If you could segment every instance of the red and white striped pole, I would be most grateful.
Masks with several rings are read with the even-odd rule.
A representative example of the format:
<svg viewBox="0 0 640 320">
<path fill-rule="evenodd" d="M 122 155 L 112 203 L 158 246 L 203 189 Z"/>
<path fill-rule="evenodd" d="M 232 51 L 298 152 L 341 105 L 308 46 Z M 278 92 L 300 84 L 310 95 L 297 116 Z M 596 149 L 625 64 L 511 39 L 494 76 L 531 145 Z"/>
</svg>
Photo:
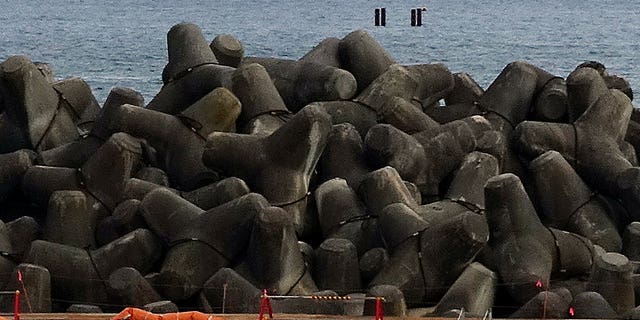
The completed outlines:
<svg viewBox="0 0 640 320">
<path fill-rule="evenodd" d="M 300 299 L 323 300 L 333 301 L 348 300 L 375 300 L 375 320 L 384 320 L 383 301 L 386 300 L 382 297 L 362 297 L 340 296 L 313 295 L 307 296 L 286 296 L 276 295 L 268 296 L 266 289 L 263 292 L 261 300 L 259 317 L 258 320 L 265 320 L 264 317 L 265 312 L 268 312 L 272 320 L 273 319 L 271 306 L 270 299 Z"/>
</svg>

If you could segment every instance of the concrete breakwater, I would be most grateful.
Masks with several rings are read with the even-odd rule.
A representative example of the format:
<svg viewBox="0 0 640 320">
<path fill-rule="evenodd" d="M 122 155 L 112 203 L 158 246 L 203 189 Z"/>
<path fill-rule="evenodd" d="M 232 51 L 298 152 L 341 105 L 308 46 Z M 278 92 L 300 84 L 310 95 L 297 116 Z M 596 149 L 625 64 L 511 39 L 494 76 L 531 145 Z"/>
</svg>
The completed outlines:
<svg viewBox="0 0 640 320">
<path fill-rule="evenodd" d="M 168 62 L 161 75 L 165 85 L 147 105 L 140 94 L 130 88 L 113 88 L 103 106 L 99 106 L 84 80 L 76 78 L 54 81 L 51 68 L 17 55 L 0 63 L 0 196 L 4 222 L 0 231 L 0 284 L 8 289 L 26 288 L 31 295 L 22 310 L 36 312 L 92 310 L 90 304 L 112 312 L 128 304 L 162 312 L 194 308 L 209 312 L 257 313 L 261 288 L 278 295 L 385 296 L 385 312 L 390 315 L 448 316 L 464 308 L 468 315 L 481 316 L 491 308 L 497 316 L 566 318 L 570 311 L 582 318 L 638 317 L 634 262 L 640 259 L 640 169 L 635 151 L 640 145 L 640 118 L 631 107 L 632 92 L 625 80 L 609 73 L 601 63 L 586 61 L 564 79 L 523 61 L 509 64 L 486 90 L 465 73 L 453 74 L 442 64 L 399 65 L 366 31 L 354 31 L 342 39 L 327 38 L 299 60 L 244 56 L 242 42 L 223 34 L 208 42 L 197 25 L 186 23 L 175 25 L 167 34 Z M 274 300 L 276 312 L 360 315 L 373 313 L 373 306 L 356 299 L 340 301 Z M 24 283 L 15 279 L 20 270 Z"/>
</svg>

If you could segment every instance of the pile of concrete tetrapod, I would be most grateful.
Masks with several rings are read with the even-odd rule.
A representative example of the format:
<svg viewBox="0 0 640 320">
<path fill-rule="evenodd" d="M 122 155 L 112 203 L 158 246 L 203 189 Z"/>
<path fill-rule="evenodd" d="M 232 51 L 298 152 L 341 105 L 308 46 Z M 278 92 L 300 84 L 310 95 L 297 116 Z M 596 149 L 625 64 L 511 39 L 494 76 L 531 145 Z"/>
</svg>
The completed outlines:
<svg viewBox="0 0 640 320">
<path fill-rule="evenodd" d="M 194 309 L 216 313 L 258 313 L 262 288 L 275 295 L 350 296 L 351 300 L 288 299 L 271 301 L 276 313 L 374 314 L 374 302 L 363 297 L 383 297 L 386 315 L 456 316 L 463 308 L 467 316 L 482 316 L 492 309 L 494 316 L 564 318 L 571 314 L 580 318 L 640 318 L 640 282 L 635 267 L 640 258 L 640 181 L 637 151 L 640 146 L 640 114 L 633 111 L 628 81 L 609 73 L 600 62 L 584 62 L 564 79 L 523 61 L 509 63 L 486 90 L 465 73 L 452 73 L 442 64 L 399 65 L 367 32 L 358 29 L 341 39 L 327 38 L 298 60 L 244 56 L 243 45 L 231 35 L 219 35 L 209 45 L 198 26 L 182 22 L 168 32 L 168 62 L 162 73 L 164 85 L 146 106 L 139 92 L 116 86 L 100 107 L 86 82 L 78 78 L 55 80 L 49 65 L 13 55 L 0 65 L 0 288 L 26 290 L 29 303 L 22 303 L 23 312 L 70 312 L 115 311 L 130 305 L 158 312 Z M 12 297 L 1 297 L 0 304 L 8 310 Z"/>
</svg>

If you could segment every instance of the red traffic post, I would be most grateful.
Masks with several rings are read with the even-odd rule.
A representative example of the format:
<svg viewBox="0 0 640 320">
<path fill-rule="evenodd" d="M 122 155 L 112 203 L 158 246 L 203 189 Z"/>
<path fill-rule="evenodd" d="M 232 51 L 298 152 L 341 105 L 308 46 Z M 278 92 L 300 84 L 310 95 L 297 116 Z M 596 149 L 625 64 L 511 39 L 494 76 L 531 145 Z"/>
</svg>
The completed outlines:
<svg viewBox="0 0 640 320">
<path fill-rule="evenodd" d="M 375 314 L 375 320 L 383 320 L 384 315 L 383 314 L 383 307 L 382 300 L 384 300 L 380 297 L 376 297 Z"/>
<path fill-rule="evenodd" d="M 20 318 L 20 291 L 18 290 L 15 291 L 14 302 L 14 320 L 19 320 Z"/>
<path fill-rule="evenodd" d="M 23 290 L 24 291 L 22 291 L 25 297 L 27 304 L 29 312 L 33 312 L 33 310 L 28 293 L 25 286 L 23 279 L 23 275 L 21 270 L 17 270 L 17 279 Z"/>
<path fill-rule="evenodd" d="M 267 290 L 263 289 L 260 306 L 258 320 L 265 320 L 265 313 L 269 314 L 269 319 L 273 319 L 273 314 L 269 296 L 267 294 Z"/>
</svg>

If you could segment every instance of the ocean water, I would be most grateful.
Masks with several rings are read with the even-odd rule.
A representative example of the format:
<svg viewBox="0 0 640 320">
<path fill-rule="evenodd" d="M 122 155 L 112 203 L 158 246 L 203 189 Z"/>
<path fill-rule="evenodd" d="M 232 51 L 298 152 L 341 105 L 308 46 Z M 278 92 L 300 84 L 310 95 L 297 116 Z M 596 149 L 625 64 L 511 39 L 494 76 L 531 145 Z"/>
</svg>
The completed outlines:
<svg viewBox="0 0 640 320">
<path fill-rule="evenodd" d="M 525 60 L 560 76 L 567 76 L 581 61 L 594 60 L 604 63 L 611 74 L 618 74 L 629 80 L 633 89 L 640 89 L 640 1 L 590 0 L 372 0 L 326 1 L 296 0 L 286 1 L 264 0 L 191 1 L 183 0 L 0 0 L 0 60 L 18 54 L 51 64 L 57 78 L 77 76 L 86 80 L 91 86 L 98 101 L 102 103 L 113 86 L 126 86 L 140 91 L 148 102 L 160 89 L 162 68 L 166 63 L 166 33 L 175 23 L 190 22 L 199 24 L 209 41 L 219 34 L 233 34 L 244 44 L 246 55 L 279 57 L 297 59 L 326 37 L 342 37 L 356 29 L 367 29 L 399 63 L 445 63 L 452 72 L 467 72 L 485 89 L 505 65 L 515 60 Z M 410 9 L 424 6 L 423 27 L 410 27 Z M 374 8 L 386 7 L 387 27 L 374 27 Z"/>
</svg>

